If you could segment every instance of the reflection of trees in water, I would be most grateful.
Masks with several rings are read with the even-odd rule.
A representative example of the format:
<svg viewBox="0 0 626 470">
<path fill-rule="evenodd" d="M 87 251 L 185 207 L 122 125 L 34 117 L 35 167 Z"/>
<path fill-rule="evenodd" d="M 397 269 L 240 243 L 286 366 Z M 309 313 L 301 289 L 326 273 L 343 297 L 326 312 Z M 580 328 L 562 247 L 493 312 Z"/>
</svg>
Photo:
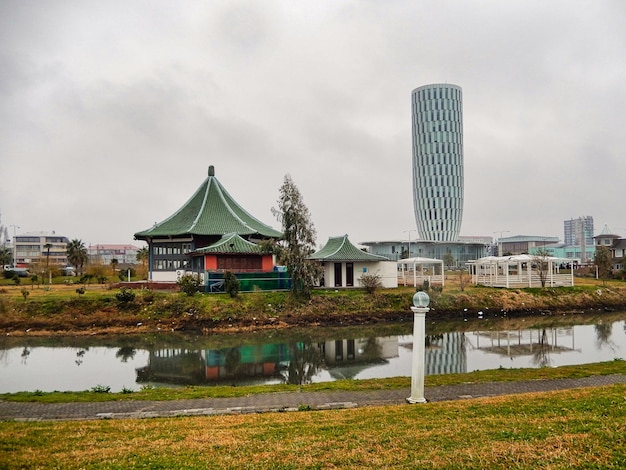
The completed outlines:
<svg viewBox="0 0 626 470">
<path fill-rule="evenodd" d="M 236 374 L 241 364 L 241 353 L 239 347 L 232 347 L 227 350 L 225 354 L 224 361 L 224 367 L 226 371 L 230 376 Z"/>
<path fill-rule="evenodd" d="M 599 323 L 594 325 L 594 327 L 596 334 L 596 344 L 598 348 L 603 348 L 601 347 L 610 343 L 610 339 L 612 332 L 612 323 Z"/>
<path fill-rule="evenodd" d="M 306 343 L 299 342 L 297 343 L 289 343 L 288 346 L 290 357 L 289 365 L 286 372 L 283 372 L 283 376 L 286 383 L 299 385 L 311 383 L 312 378 L 318 371 L 323 359 L 319 349 L 313 346 L 310 342 Z"/>
<path fill-rule="evenodd" d="M 21 354 L 21 358 L 22 364 L 26 364 L 26 363 L 31 351 L 30 350 L 28 347 L 24 347 L 22 352 Z"/>
<path fill-rule="evenodd" d="M 616 351 L 617 347 L 614 342 L 610 340 L 612 332 L 613 323 L 606 323 L 602 322 L 594 325 L 595 333 L 596 331 L 596 347 L 600 350 L 608 347 L 612 351 Z"/>
<path fill-rule="evenodd" d="M 547 331 L 544 327 L 539 336 L 538 344 L 536 348 L 533 353 L 533 363 L 539 367 L 548 367 L 551 363 L 549 351 L 550 347 Z"/>
<path fill-rule="evenodd" d="M 124 347 L 120 347 L 116 353 L 116 358 L 120 358 L 121 362 L 126 363 L 130 359 L 134 359 L 136 352 L 135 348 L 128 346 L 122 346 Z"/>
<path fill-rule="evenodd" d="M 363 346 L 362 351 L 361 358 L 365 359 L 368 362 L 375 362 L 381 359 L 382 353 L 382 346 L 378 343 L 378 338 L 374 337 L 369 337 Z"/>
<path fill-rule="evenodd" d="M 88 347 L 86 348 L 79 348 L 76 354 L 77 360 L 76 358 L 75 362 L 79 367 L 83 362 L 83 358 L 85 354 L 89 349 Z"/>
<path fill-rule="evenodd" d="M 425 346 L 428 347 L 435 345 L 443 340 L 443 334 L 439 334 L 435 335 L 426 335 L 425 338 Z"/>
</svg>

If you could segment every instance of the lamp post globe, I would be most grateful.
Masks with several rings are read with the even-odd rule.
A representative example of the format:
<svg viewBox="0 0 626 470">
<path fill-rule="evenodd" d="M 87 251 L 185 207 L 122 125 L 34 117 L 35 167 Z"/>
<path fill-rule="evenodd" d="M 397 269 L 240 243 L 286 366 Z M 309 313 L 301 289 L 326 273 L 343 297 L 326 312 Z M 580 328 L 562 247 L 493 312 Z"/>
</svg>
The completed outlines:
<svg viewBox="0 0 626 470">
<path fill-rule="evenodd" d="M 421 308 L 427 308 L 430 302 L 430 299 L 427 293 L 422 291 L 421 291 L 414 293 L 412 300 L 414 307 Z"/>
</svg>

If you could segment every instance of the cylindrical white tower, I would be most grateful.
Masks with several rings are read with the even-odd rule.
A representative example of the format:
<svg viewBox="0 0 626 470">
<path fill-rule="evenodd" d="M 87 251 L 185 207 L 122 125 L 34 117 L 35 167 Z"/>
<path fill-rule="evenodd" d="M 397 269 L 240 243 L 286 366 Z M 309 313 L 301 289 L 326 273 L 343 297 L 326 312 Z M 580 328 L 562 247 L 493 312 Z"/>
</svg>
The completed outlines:
<svg viewBox="0 0 626 470">
<path fill-rule="evenodd" d="M 448 84 L 432 84 L 419 87 L 412 91 L 412 117 L 413 191 L 415 218 L 419 235 L 422 240 L 454 242 L 458 240 L 462 221 L 464 180 L 463 173 L 463 133 L 462 110 L 462 90 L 459 86 Z"/>
</svg>

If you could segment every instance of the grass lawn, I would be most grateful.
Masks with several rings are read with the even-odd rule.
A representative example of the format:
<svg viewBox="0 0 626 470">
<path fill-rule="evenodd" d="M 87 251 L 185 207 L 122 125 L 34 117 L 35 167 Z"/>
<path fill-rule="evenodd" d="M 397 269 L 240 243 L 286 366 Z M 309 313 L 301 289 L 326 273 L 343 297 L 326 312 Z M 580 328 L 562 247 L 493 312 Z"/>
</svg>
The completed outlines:
<svg viewBox="0 0 626 470">
<path fill-rule="evenodd" d="M 626 468 L 626 385 L 418 405 L 386 406 L 340 410 L 246 415 L 157 419 L 53 422 L 0 422 L 0 468 L 125 469 L 133 468 L 168 469 L 329 469 L 382 468 L 509 469 Z"/>
</svg>

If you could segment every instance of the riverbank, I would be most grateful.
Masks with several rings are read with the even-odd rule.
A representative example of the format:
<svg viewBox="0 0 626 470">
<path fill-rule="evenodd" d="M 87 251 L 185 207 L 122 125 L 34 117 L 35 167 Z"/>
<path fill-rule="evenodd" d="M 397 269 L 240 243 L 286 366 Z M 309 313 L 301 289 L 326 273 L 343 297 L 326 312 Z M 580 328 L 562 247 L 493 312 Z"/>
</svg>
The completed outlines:
<svg viewBox="0 0 626 470">
<path fill-rule="evenodd" d="M 295 303 L 287 292 L 258 292 L 241 294 L 235 298 L 222 294 L 188 296 L 182 293 L 145 290 L 122 291 L 104 286 L 88 286 L 81 292 L 74 286 L 54 286 L 47 288 L 5 286 L 0 289 L 0 335 L 70 335 L 137 334 L 153 332 L 191 332 L 205 334 L 216 332 L 227 332 L 320 326 L 370 325 L 412 320 L 411 302 L 414 291 L 411 287 L 378 290 L 373 295 L 360 290 L 315 290 L 310 302 Z M 501 289 L 471 286 L 463 290 L 451 279 L 443 290 L 429 290 L 431 301 L 429 319 L 438 320 L 488 318 L 510 318 L 541 315 L 602 313 L 626 309 L 626 283 L 619 281 L 602 282 L 591 279 L 578 279 L 575 287 L 519 289 Z"/>
</svg>

